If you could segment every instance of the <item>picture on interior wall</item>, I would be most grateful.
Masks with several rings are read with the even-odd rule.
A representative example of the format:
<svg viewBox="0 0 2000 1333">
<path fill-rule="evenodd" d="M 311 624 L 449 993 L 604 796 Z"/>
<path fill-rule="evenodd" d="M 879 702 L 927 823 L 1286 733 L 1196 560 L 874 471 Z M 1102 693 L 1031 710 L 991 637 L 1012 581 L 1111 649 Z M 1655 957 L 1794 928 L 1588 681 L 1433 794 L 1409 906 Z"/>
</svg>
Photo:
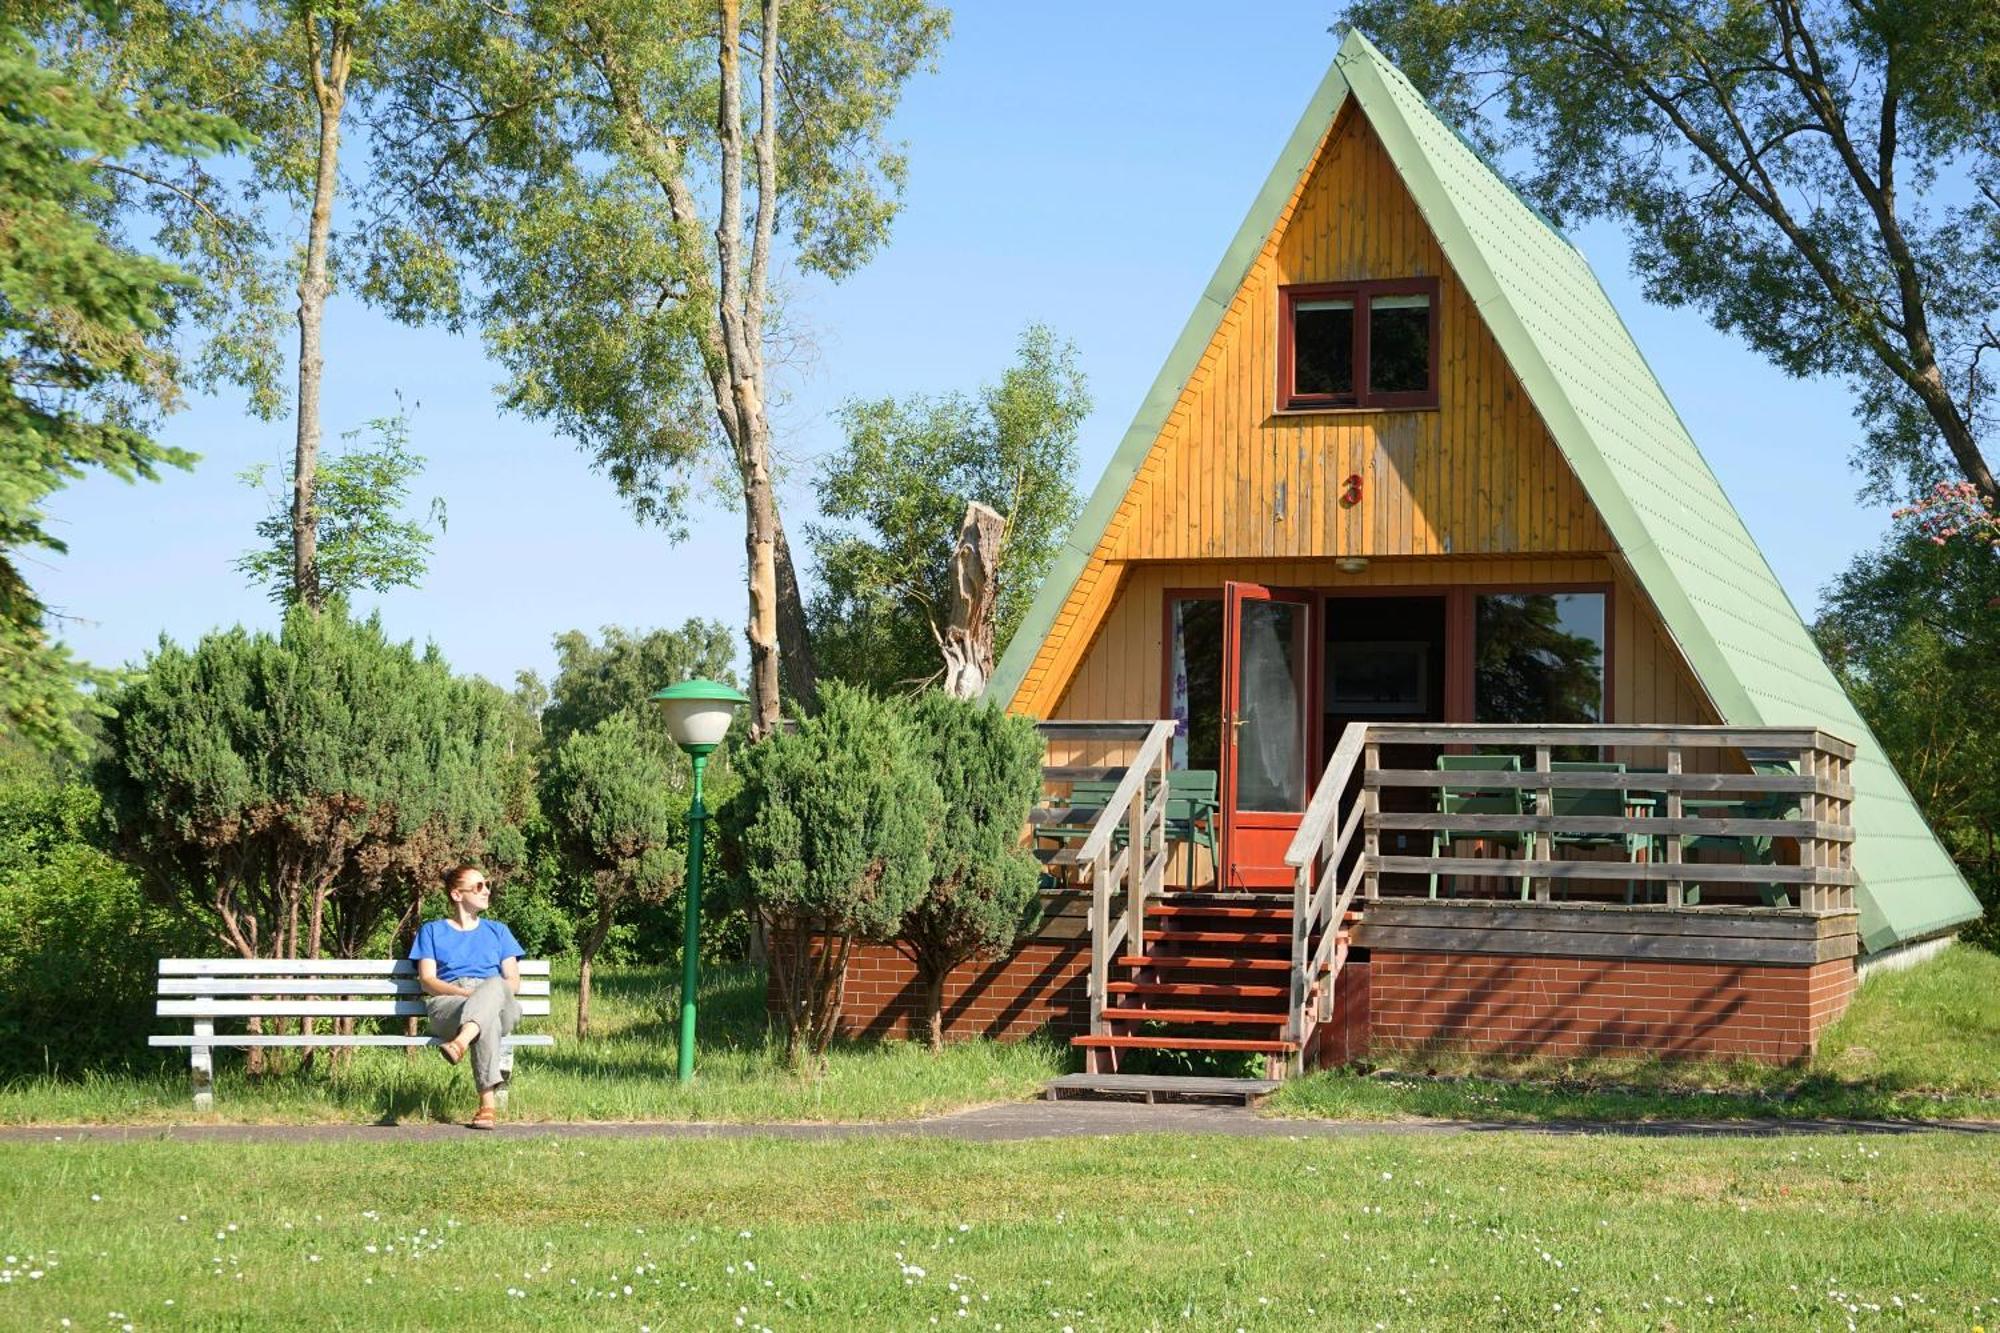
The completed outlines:
<svg viewBox="0 0 2000 1333">
<path fill-rule="evenodd" d="M 1429 645 L 1423 641 L 1351 641 L 1332 644 L 1328 657 L 1328 677 L 1326 685 L 1326 713 L 1345 716 L 1422 715 L 1428 698 L 1427 666 Z"/>
</svg>

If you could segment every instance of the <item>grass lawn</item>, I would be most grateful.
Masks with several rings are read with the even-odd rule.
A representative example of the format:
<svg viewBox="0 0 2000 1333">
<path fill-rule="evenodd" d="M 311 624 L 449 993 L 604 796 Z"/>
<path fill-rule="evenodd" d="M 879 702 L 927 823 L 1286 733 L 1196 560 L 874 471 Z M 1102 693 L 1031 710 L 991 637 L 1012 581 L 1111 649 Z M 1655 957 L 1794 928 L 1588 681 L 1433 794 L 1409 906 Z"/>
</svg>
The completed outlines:
<svg viewBox="0 0 2000 1333">
<path fill-rule="evenodd" d="M 1400 1058 L 1389 1070 L 1322 1073 L 1286 1084 L 1271 1104 L 1275 1114 L 1349 1119 L 1446 1118 L 1473 1120 L 1828 1117 L 2000 1120 L 2000 957 L 1962 945 L 1915 969 L 1880 976 L 1866 984 L 1809 1067 L 1779 1069 L 1748 1062 L 1502 1059 L 1439 1055 Z M 529 1026 L 558 1036 L 555 1050 L 520 1053 L 509 1118 L 530 1121 L 857 1121 L 907 1118 L 1034 1096 L 1044 1081 L 1076 1064 L 1066 1045 L 1051 1041 L 954 1043 L 941 1058 L 912 1042 L 856 1043 L 835 1049 L 825 1075 L 811 1080 L 790 1073 L 765 1029 L 761 978 L 746 969 L 713 969 L 705 980 L 698 1081 L 686 1090 L 674 1082 L 678 980 L 657 967 L 614 970 L 598 976 L 591 1039 L 574 1040 L 574 977 L 557 967 L 551 1019 Z M 287 1068 L 252 1082 L 237 1051 L 220 1053 L 214 1120 L 243 1123 L 462 1120 L 471 1107 L 470 1078 L 427 1052 L 359 1051 L 338 1068 L 296 1068 L 296 1053 L 286 1053 Z M 132 1070 L 18 1080 L 0 1086 L 0 1123 L 170 1123 L 194 1121 L 183 1058 L 140 1053 Z"/>
<path fill-rule="evenodd" d="M 1859 988 L 1847 1014 L 1825 1033 L 1817 1058 L 1804 1067 L 1775 1067 L 1752 1062 L 1474 1057 L 1445 1053 L 1392 1056 L 1371 1075 L 1337 1070 L 1288 1083 L 1272 1101 L 1278 1114 L 1342 1118 L 1406 1115 L 1461 1119 L 1585 1119 L 1830 1117 L 2000 1120 L 2000 956 L 1962 944 L 1915 968 L 1877 975 Z"/>
<path fill-rule="evenodd" d="M 537 1140 L 382 1146 L 75 1142 L 0 1146 L 0 1326 L 16 1328 L 594 1328 L 1115 1329 L 1868 1327 L 1885 1323 L 1956 1330 L 2000 1324 L 2000 1156 L 1985 1136 L 1929 1134 L 1772 1140 L 1563 1138 L 1474 1133 L 1448 1139 L 1227 1140 L 1187 1137 L 976 1146 L 895 1138 L 845 1143 Z"/>
<path fill-rule="evenodd" d="M 936 1058 L 922 1045 L 902 1042 L 848 1044 L 835 1049 L 824 1074 L 811 1080 L 792 1074 L 766 1032 L 761 976 L 743 968 L 711 968 L 704 977 L 697 1082 L 685 1090 L 675 1080 L 678 1027 L 678 974 L 662 967 L 599 969 L 593 983 L 592 1037 L 575 1040 L 575 966 L 557 963 L 550 1018 L 527 1020 L 522 1031 L 553 1033 L 555 1048 L 518 1052 L 508 1118 L 535 1121 L 601 1120 L 854 1121 L 906 1118 L 1033 1096 L 1046 1079 L 1061 1071 L 1067 1048 L 1051 1042 L 957 1044 Z M 155 1057 L 134 1034 L 135 1066 L 128 1070 L 16 1080 L 0 1086 L 0 1123 L 164 1123 L 214 1121 L 270 1123 L 464 1120 L 474 1104 L 468 1065 L 452 1070 L 433 1051 L 354 1050 L 339 1068 L 297 1068 L 297 1052 L 281 1052 L 286 1068 L 254 1081 L 245 1077 L 241 1051 L 218 1051 L 214 1113 L 205 1119 L 193 1113 L 184 1051 Z"/>
</svg>

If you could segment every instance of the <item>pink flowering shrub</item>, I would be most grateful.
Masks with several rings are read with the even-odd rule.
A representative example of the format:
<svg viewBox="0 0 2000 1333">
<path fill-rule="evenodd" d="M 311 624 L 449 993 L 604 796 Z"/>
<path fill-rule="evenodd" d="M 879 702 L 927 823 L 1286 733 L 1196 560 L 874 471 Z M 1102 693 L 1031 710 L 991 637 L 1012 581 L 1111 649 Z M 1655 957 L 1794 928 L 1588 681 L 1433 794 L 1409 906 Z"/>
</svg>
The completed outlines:
<svg viewBox="0 0 2000 1333">
<path fill-rule="evenodd" d="M 1952 538 L 1962 536 L 1978 544 L 2000 548 L 2000 514 L 1970 481 L 1936 483 L 1930 494 L 1910 505 L 1893 511 L 1892 518 L 1912 521 L 1920 533 L 1934 545 L 1943 546 Z"/>
</svg>

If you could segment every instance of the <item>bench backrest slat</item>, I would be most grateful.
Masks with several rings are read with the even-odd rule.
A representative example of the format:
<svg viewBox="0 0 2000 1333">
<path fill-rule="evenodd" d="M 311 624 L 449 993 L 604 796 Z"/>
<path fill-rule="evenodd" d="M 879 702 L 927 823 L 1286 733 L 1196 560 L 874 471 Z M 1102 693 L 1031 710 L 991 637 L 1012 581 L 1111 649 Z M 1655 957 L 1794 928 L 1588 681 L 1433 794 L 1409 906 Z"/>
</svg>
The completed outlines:
<svg viewBox="0 0 2000 1333">
<path fill-rule="evenodd" d="M 363 996 L 372 995 L 423 998 L 420 986 L 415 978 L 274 978 L 164 977 L 158 981 L 157 994 L 163 996 L 215 996 L 238 995 L 280 996 Z M 545 979 L 523 978 L 518 994 L 522 996 L 549 996 L 551 983 Z"/>
<path fill-rule="evenodd" d="M 423 1017 L 427 1012 L 424 1002 L 414 999 L 370 1000 L 253 1000 L 163 999 L 156 1002 L 156 1015 L 202 1018 L 233 1017 Z M 519 1002 L 523 1016 L 546 1016 L 551 1012 L 549 999 L 522 997 Z"/>
<path fill-rule="evenodd" d="M 163 959 L 159 963 L 159 976 L 310 976 L 333 975 L 370 976 L 416 976 L 416 965 L 412 960 L 323 959 Z M 519 964 L 520 976 L 545 976 L 551 972 L 548 960 L 522 959 Z"/>
</svg>

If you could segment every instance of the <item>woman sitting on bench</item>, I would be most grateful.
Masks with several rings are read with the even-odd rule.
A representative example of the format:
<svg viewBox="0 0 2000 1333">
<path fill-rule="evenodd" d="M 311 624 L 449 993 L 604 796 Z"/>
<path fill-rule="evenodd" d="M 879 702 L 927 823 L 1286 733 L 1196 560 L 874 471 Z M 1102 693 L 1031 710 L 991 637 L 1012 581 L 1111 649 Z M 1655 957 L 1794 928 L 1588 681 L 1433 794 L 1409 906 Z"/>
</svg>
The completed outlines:
<svg viewBox="0 0 2000 1333">
<path fill-rule="evenodd" d="M 491 897 L 485 877 L 475 866 L 458 866 L 444 873 L 444 885 L 451 908 L 450 916 L 421 925 L 410 956 L 416 962 L 433 1035 L 446 1038 L 438 1048 L 445 1061 L 456 1066 L 470 1049 L 480 1105 L 469 1126 L 475 1129 L 494 1129 L 503 1040 L 522 1019 L 518 999 L 520 945 L 505 924 L 480 918 Z"/>
</svg>

